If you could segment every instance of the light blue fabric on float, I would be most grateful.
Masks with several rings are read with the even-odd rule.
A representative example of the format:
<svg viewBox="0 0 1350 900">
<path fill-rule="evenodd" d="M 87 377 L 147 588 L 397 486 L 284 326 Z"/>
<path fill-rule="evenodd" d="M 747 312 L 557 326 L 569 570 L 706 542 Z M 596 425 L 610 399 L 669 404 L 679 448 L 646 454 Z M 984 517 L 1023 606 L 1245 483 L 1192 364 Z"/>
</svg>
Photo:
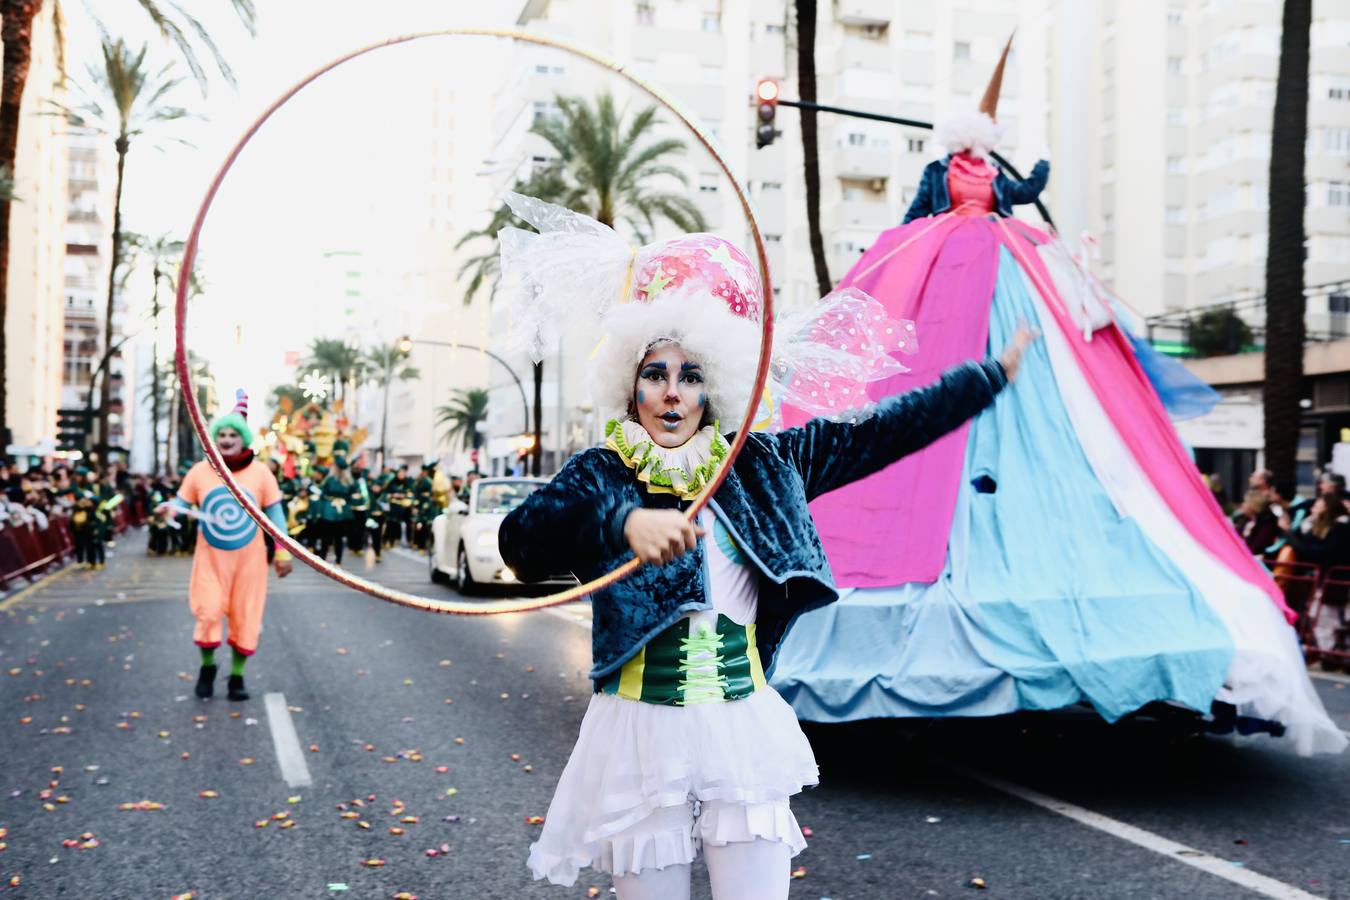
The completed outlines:
<svg viewBox="0 0 1350 900">
<path fill-rule="evenodd" d="M 1122 518 L 1092 471 L 1061 400 L 1046 348 L 1039 341 L 1028 348 L 1015 386 L 972 423 L 944 572 L 935 583 L 850 591 L 838 602 L 802 615 L 791 628 L 775 659 L 769 679 L 803 719 L 829 722 L 878 717 L 975 716 L 1061 708 L 1085 699 L 1111 722 L 1154 700 L 1171 700 L 1205 712 L 1221 686 L 1234 652 L 1230 635 L 1199 594 L 1131 519 Z M 990 321 L 990 347 L 1003 348 L 1022 319 L 1036 327 L 1040 320 L 1012 256 L 1003 248 Z"/>
</svg>

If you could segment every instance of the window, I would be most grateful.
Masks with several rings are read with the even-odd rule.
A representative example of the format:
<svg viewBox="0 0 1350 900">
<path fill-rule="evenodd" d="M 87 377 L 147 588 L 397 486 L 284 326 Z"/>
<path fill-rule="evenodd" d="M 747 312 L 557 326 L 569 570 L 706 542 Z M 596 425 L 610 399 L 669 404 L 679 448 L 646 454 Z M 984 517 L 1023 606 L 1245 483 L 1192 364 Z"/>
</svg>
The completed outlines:
<svg viewBox="0 0 1350 900">
<path fill-rule="evenodd" d="M 1167 59 L 1167 73 L 1173 75 L 1181 75 L 1183 68 L 1183 58 L 1179 56 L 1169 56 Z"/>
<path fill-rule="evenodd" d="M 868 24 L 863 27 L 863 36 L 868 39 L 877 40 L 885 37 L 887 32 L 885 24 Z"/>
<path fill-rule="evenodd" d="M 783 35 L 785 32 L 785 26 L 780 23 L 766 23 L 765 28 L 766 35 Z"/>
<path fill-rule="evenodd" d="M 932 49 L 933 36 L 931 32 L 904 30 L 901 37 L 901 49 L 909 51 L 928 51 Z"/>
<path fill-rule="evenodd" d="M 705 15 L 702 19 L 702 28 L 704 32 L 716 33 L 721 31 L 721 23 L 720 16 L 714 15 Z"/>
<path fill-rule="evenodd" d="M 1186 112 L 1185 108 L 1174 108 L 1167 109 L 1166 120 L 1168 125 L 1183 126 L 1186 124 Z"/>
<path fill-rule="evenodd" d="M 1343 77 L 1338 77 L 1334 76 L 1328 81 L 1327 99 L 1342 101 L 1350 99 L 1350 79 Z"/>
<path fill-rule="evenodd" d="M 719 189 L 717 173 L 701 173 L 699 176 L 699 183 L 698 188 L 700 192 L 707 193 L 716 193 Z"/>
<path fill-rule="evenodd" d="M 969 60 L 971 55 L 971 44 L 967 41 L 958 41 L 954 43 L 953 54 L 954 59 L 959 60 Z"/>
<path fill-rule="evenodd" d="M 1325 130 L 1325 148 L 1327 153 L 1331 155 L 1344 156 L 1350 153 L 1350 129 L 1344 128 L 1330 128 Z"/>
<path fill-rule="evenodd" d="M 1350 206 L 1350 183 L 1332 181 L 1327 183 L 1327 206 L 1342 207 Z"/>
<path fill-rule="evenodd" d="M 762 191 L 781 190 L 783 186 L 782 182 L 770 181 L 763 181 L 760 186 Z"/>
<path fill-rule="evenodd" d="M 655 25 L 655 4 L 647 0 L 639 0 L 635 7 L 636 19 L 637 24 L 642 25 Z"/>
<path fill-rule="evenodd" d="M 764 238 L 767 243 L 780 243 L 782 240 L 782 234 L 775 234 L 765 233 Z"/>
<path fill-rule="evenodd" d="M 923 153 L 925 146 L 925 140 L 921 138 L 907 138 L 907 150 L 911 153 Z"/>
<path fill-rule="evenodd" d="M 867 138 L 866 134 L 858 132 L 849 132 L 847 135 L 847 144 L 850 146 L 860 147 L 865 146 L 867 142 Z"/>
<path fill-rule="evenodd" d="M 1166 157 L 1166 170 L 1168 174 L 1184 174 L 1185 170 L 1183 157 L 1174 155 Z"/>
<path fill-rule="evenodd" d="M 1171 225 L 1185 224 L 1185 211 L 1184 207 L 1178 206 L 1167 206 L 1165 216 L 1165 223 Z"/>
<path fill-rule="evenodd" d="M 1169 10 L 1167 14 L 1167 24 L 1177 26 L 1183 24 L 1183 14 L 1181 10 Z"/>
</svg>

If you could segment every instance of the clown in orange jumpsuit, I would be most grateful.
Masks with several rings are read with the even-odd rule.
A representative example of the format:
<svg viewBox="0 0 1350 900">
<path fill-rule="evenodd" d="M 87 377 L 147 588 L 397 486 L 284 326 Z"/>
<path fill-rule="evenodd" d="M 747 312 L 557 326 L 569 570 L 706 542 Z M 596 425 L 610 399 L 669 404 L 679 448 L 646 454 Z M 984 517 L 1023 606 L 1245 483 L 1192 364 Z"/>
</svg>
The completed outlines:
<svg viewBox="0 0 1350 900">
<path fill-rule="evenodd" d="M 266 598 L 268 561 L 263 532 L 224 485 L 223 481 L 206 460 L 198 461 L 183 479 L 176 498 L 165 507 L 171 514 L 185 511 L 200 520 L 189 591 L 189 605 L 196 622 L 193 638 L 201 653 L 201 667 L 195 693 L 201 699 L 212 697 L 217 669 L 214 655 L 222 640 L 224 624 L 228 619 L 232 664 L 228 684 L 229 700 L 248 700 L 243 677 L 245 662 L 257 649 Z M 235 410 L 212 423 L 211 435 L 237 482 L 279 528 L 286 529 L 281 493 L 274 474 L 248 450 L 252 437 L 246 421 L 248 399 L 240 389 Z M 274 563 L 279 578 L 291 572 L 290 555 L 278 547 Z"/>
</svg>

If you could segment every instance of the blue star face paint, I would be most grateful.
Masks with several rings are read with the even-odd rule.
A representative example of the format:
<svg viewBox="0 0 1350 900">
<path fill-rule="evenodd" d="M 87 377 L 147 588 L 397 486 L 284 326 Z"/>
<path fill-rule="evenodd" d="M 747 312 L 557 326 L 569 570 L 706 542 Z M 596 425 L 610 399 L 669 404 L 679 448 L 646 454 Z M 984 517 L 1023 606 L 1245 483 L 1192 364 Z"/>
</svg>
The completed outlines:
<svg viewBox="0 0 1350 900">
<path fill-rule="evenodd" d="M 702 408 L 706 406 L 706 395 L 700 393 L 699 397 L 698 402 L 699 407 Z"/>
</svg>

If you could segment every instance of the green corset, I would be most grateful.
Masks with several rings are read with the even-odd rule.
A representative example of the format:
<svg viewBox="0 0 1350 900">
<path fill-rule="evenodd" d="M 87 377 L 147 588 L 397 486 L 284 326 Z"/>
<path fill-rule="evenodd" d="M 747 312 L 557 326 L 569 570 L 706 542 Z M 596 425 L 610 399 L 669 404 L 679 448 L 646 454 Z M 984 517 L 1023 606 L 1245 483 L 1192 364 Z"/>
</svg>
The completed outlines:
<svg viewBox="0 0 1350 900">
<path fill-rule="evenodd" d="M 720 613 L 714 630 L 703 624 L 692 626 L 689 620 L 682 619 L 652 638 L 632 659 L 599 683 L 600 692 L 649 703 L 680 706 L 723 702 L 742 698 L 765 686 L 766 682 L 755 640 L 755 624 L 741 626 Z"/>
</svg>

